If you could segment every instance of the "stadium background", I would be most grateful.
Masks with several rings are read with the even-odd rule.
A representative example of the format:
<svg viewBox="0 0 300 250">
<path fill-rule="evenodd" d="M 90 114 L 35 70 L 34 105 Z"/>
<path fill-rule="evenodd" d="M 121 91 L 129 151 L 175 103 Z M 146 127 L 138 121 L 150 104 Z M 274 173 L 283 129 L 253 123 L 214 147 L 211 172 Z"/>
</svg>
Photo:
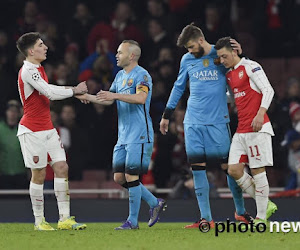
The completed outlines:
<svg viewBox="0 0 300 250">
<path fill-rule="evenodd" d="M 101 89 L 107 90 L 118 70 L 114 57 L 117 46 L 123 39 L 134 39 L 141 43 L 142 51 L 141 65 L 149 71 L 153 78 L 153 91 L 151 111 L 155 132 L 155 150 L 152 159 L 150 175 L 142 177 L 143 181 L 159 195 L 167 198 L 178 209 L 181 200 L 186 199 L 185 214 L 180 220 L 190 220 L 198 215 L 191 184 L 189 168 L 184 151 L 182 125 L 188 90 L 174 115 L 168 135 L 163 138 L 158 131 L 159 121 L 169 94 L 178 71 L 180 57 L 187 51 L 176 47 L 176 40 L 183 27 L 193 21 L 202 29 L 208 42 L 215 43 L 218 38 L 230 35 L 241 43 L 244 55 L 262 64 L 276 92 L 276 96 L 268 112 L 276 134 L 273 139 L 274 167 L 267 170 L 272 193 L 275 197 L 286 196 L 297 196 L 293 198 L 281 198 L 276 201 L 283 207 L 277 218 L 299 220 L 297 212 L 286 208 L 299 206 L 299 201 L 297 189 L 297 172 L 288 166 L 288 147 L 282 145 L 286 133 L 292 126 L 289 110 L 291 101 L 300 102 L 300 48 L 300 0 L 254 0 L 250 1 L 234 0 L 177 0 L 87 1 L 58 0 L 46 1 L 1 0 L 0 13 L 0 118 L 6 120 L 6 112 L 12 105 L 11 99 L 19 100 L 16 81 L 18 71 L 24 59 L 16 50 L 15 43 L 19 36 L 26 32 L 37 31 L 41 33 L 44 41 L 49 48 L 47 60 L 43 64 L 51 83 L 59 85 L 74 85 L 86 79 L 90 94 L 95 94 Z M 51 103 L 53 122 L 63 137 L 70 167 L 70 189 L 94 189 L 96 193 L 72 194 L 74 210 L 78 213 L 84 215 L 80 204 L 83 199 L 89 199 L 93 207 L 111 207 L 124 201 L 124 208 L 128 199 L 117 200 L 126 197 L 126 193 L 112 181 L 111 166 L 112 149 L 116 141 L 117 121 L 115 106 L 83 105 L 77 99 Z M 0 168 L 1 207 L 8 212 L 1 215 L 0 221 L 32 221 L 29 197 L 16 190 L 17 195 L 13 195 L 13 189 L 27 189 L 29 177 L 27 172 L 5 156 L 5 148 L 9 146 L 1 143 Z M 209 165 L 209 179 L 211 186 L 211 196 L 215 198 L 212 205 L 216 218 L 224 218 L 225 214 L 232 214 L 233 208 L 232 200 L 223 198 L 229 197 L 225 175 L 216 164 Z M 98 217 L 96 208 L 84 219 L 88 221 L 97 220 L 109 220 L 113 214 Z M 231 103 L 230 108 L 232 133 L 237 123 L 235 108 Z M 24 207 L 25 212 L 16 218 L 11 208 L 17 204 Z M 46 186 L 51 189 L 53 176 L 49 169 Z M 49 194 L 47 198 L 51 207 L 55 202 L 53 195 Z M 176 219 L 176 210 L 173 215 L 165 215 L 171 220 Z M 247 199 L 247 205 L 254 209 L 253 204 Z M 219 209 L 226 203 L 226 210 Z M 16 153 L 13 158 L 22 157 Z M 292 190 L 287 192 L 277 193 L 284 190 Z"/>
</svg>

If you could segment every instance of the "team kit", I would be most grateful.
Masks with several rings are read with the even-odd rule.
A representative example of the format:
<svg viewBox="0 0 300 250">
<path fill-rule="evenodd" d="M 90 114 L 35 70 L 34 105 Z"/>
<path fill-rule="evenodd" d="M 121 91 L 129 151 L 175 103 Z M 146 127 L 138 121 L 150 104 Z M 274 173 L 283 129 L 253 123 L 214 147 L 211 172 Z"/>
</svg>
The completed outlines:
<svg viewBox="0 0 300 250">
<path fill-rule="evenodd" d="M 235 207 L 234 215 L 236 220 L 247 225 L 266 223 L 270 216 L 277 210 L 277 206 L 269 198 L 269 185 L 265 168 L 273 165 L 272 140 L 274 133 L 267 112 L 274 95 L 274 91 L 261 65 L 241 55 L 242 51 L 240 43 L 229 37 L 220 38 L 215 45 L 209 43 L 199 27 L 191 23 L 183 29 L 177 40 L 177 47 L 186 47 L 187 53 L 182 56 L 179 72 L 171 92 L 159 125 L 162 135 L 168 133 L 169 122 L 188 84 L 190 93 L 185 114 L 184 123 L 185 151 L 193 174 L 194 187 L 200 214 L 196 222 L 185 226 L 186 229 L 200 228 L 205 223 L 211 228 L 216 227 L 210 210 L 209 185 L 206 172 L 207 164 L 210 159 L 217 161 L 226 175 L 228 186 L 231 191 Z M 142 199 L 149 205 L 149 227 L 154 226 L 167 206 L 166 201 L 153 195 L 140 181 L 140 175 L 147 173 L 153 149 L 154 134 L 150 111 L 150 107 L 153 84 L 149 72 L 138 64 L 141 53 L 140 45 L 135 40 L 123 40 L 117 49 L 116 58 L 117 64 L 121 69 L 117 74 L 108 91 L 101 90 L 95 95 L 88 94 L 86 83 L 82 82 L 75 86 L 58 86 L 51 84 L 41 63 L 46 60 L 48 48 L 37 31 L 23 34 L 17 41 L 17 48 L 26 58 L 18 76 L 18 89 L 24 112 L 19 124 L 18 135 L 25 165 L 32 173 L 29 190 L 33 213 L 35 219 L 34 230 L 43 231 L 52 231 L 56 229 L 46 221 L 44 213 L 44 198 L 43 191 L 47 164 L 49 163 L 54 172 L 54 190 L 57 201 L 59 216 L 57 230 L 81 230 L 88 228 L 86 224 L 77 222 L 70 212 L 70 200 L 68 178 L 68 172 L 73 170 L 67 164 L 65 151 L 58 134 L 51 120 L 50 111 L 50 101 L 61 100 L 73 97 L 88 105 L 92 102 L 101 105 L 111 105 L 116 102 L 118 114 L 118 139 L 113 151 L 112 167 L 114 181 L 129 191 L 129 214 L 127 220 L 114 230 L 132 230 L 139 229 L 138 218 Z M 232 138 L 229 127 L 228 92 L 234 98 L 238 116 L 238 127 Z M 244 204 L 243 191 L 256 201 L 257 215 L 253 217 L 246 211 Z"/>
</svg>

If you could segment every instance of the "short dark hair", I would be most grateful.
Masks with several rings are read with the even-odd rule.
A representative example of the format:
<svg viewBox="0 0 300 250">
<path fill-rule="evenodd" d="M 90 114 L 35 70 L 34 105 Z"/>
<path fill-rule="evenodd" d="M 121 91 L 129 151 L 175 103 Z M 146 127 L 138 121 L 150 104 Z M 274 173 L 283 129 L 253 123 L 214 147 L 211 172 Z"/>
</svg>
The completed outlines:
<svg viewBox="0 0 300 250">
<path fill-rule="evenodd" d="M 136 61 L 138 61 L 141 55 L 141 48 L 138 42 L 134 40 L 123 40 L 122 43 L 127 43 L 129 44 L 129 48 L 130 52 L 134 54 L 136 57 Z"/>
<path fill-rule="evenodd" d="M 34 46 L 34 45 L 37 41 L 37 40 L 41 38 L 41 35 L 37 32 L 29 32 L 31 33 L 26 33 L 24 34 L 17 40 L 16 45 L 19 51 L 26 57 L 28 56 L 27 49 Z"/>
<path fill-rule="evenodd" d="M 127 43 L 138 46 L 140 49 L 140 46 L 138 42 L 134 40 L 123 40 L 122 43 Z"/>
<path fill-rule="evenodd" d="M 233 39 L 230 37 L 222 37 L 224 38 L 220 38 L 217 42 L 215 46 L 215 49 L 218 50 L 222 49 L 223 48 L 227 48 L 228 50 L 232 50 L 232 48 L 231 44 L 230 39 Z"/>
<path fill-rule="evenodd" d="M 204 35 L 202 31 L 199 27 L 195 26 L 194 23 L 192 23 L 183 28 L 183 29 L 181 33 L 178 38 L 177 42 L 177 46 L 180 47 L 182 47 L 186 45 L 190 40 L 194 40 L 199 38 L 201 37 L 205 39 Z"/>
</svg>

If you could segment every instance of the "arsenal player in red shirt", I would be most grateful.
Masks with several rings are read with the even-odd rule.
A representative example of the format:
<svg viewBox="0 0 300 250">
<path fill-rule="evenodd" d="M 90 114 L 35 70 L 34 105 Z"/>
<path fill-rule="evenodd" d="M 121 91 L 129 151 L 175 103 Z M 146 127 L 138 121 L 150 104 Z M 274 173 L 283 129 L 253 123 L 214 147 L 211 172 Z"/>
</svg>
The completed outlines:
<svg viewBox="0 0 300 250">
<path fill-rule="evenodd" d="M 22 35 L 17 42 L 17 48 L 26 58 L 18 76 L 18 86 L 20 97 L 24 110 L 24 115 L 20 121 L 17 135 L 19 139 L 24 160 L 26 167 L 31 169 L 32 176 L 29 188 L 33 211 L 35 218 L 34 230 L 55 230 L 45 221 L 44 214 L 44 203 L 43 188 L 46 172 L 46 168 L 48 161 L 52 167 L 55 175 L 54 182 L 54 190 L 56 195 L 60 218 L 58 222 L 58 229 L 75 230 L 87 228 L 85 224 L 80 224 L 75 221 L 74 217 L 70 217 L 70 205 L 68 181 L 68 167 L 65 152 L 59 136 L 51 121 L 50 110 L 50 100 L 60 100 L 86 93 L 87 89 L 85 82 L 82 82 L 75 87 L 66 87 L 49 84 L 47 76 L 41 63 L 46 59 L 48 47 L 43 42 L 39 33 L 32 32 Z"/>
<path fill-rule="evenodd" d="M 229 69 L 226 75 L 228 85 L 231 87 L 234 96 L 238 114 L 238 129 L 233 137 L 229 155 L 229 173 L 237 182 L 243 190 L 256 200 L 257 210 L 256 221 L 265 221 L 273 213 L 277 210 L 276 205 L 269 200 L 269 183 L 266 175 L 265 166 L 273 166 L 272 143 L 271 136 L 274 136 L 272 126 L 266 112 L 270 105 L 274 95 L 274 91 L 263 69 L 257 62 L 244 58 L 240 58 L 232 48 L 230 42 L 230 37 L 226 37 L 218 40 L 215 47 L 218 55 L 222 64 Z M 253 178 L 243 170 L 245 165 L 249 165 Z"/>
</svg>

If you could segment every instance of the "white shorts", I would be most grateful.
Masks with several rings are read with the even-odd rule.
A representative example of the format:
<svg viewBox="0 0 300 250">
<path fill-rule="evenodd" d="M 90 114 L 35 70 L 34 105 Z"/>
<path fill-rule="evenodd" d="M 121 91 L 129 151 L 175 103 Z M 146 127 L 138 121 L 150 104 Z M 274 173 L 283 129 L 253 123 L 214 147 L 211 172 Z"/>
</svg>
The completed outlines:
<svg viewBox="0 0 300 250">
<path fill-rule="evenodd" d="M 253 133 L 236 133 L 234 134 L 230 149 L 229 156 L 228 164 L 231 165 L 233 164 L 244 163 L 248 164 L 250 168 L 258 168 L 268 166 L 273 166 L 273 162 L 272 143 L 271 134 L 266 133 L 251 132 Z"/>
<path fill-rule="evenodd" d="M 66 155 L 60 138 L 55 128 L 50 130 L 29 133 L 25 133 L 18 136 L 20 143 L 24 161 L 26 168 L 43 168 L 47 166 L 48 162 L 51 166 L 55 163 L 61 161 L 66 161 Z"/>
</svg>

